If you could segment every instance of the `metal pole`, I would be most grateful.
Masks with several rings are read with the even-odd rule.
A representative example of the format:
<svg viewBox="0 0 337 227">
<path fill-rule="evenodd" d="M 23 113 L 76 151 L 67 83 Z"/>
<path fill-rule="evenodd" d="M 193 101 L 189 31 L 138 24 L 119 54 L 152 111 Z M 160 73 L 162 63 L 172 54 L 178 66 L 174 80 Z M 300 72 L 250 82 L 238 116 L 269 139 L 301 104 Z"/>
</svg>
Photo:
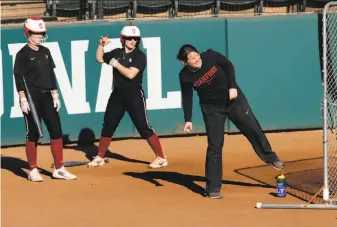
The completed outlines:
<svg viewBox="0 0 337 227">
<path fill-rule="evenodd" d="M 259 202 L 256 204 L 256 208 L 261 209 L 265 209 L 263 208 L 270 209 L 322 209 L 337 210 L 337 205 L 327 204 L 281 204 L 263 203 Z"/>
<path fill-rule="evenodd" d="M 104 5 L 103 4 L 103 0 L 97 0 L 97 19 L 103 19 L 104 17 L 104 10 L 103 12 L 104 8 L 103 10 Z"/>
<path fill-rule="evenodd" d="M 325 5 L 323 13 L 323 151 L 324 173 L 324 179 L 323 198 L 324 202 L 329 200 L 328 169 L 328 138 L 327 119 L 328 115 L 327 90 L 327 40 L 327 13 L 328 9 L 332 2 Z"/>
<path fill-rule="evenodd" d="M 52 16 L 55 17 L 56 15 L 56 1 L 54 0 L 52 2 Z"/>
</svg>

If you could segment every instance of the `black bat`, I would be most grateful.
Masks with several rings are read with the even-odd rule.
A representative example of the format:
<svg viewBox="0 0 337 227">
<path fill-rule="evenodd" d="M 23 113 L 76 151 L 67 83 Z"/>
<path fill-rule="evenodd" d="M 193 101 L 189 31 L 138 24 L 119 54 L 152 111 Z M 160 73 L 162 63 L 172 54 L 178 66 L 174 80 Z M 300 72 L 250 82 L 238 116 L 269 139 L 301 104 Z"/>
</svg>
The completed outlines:
<svg viewBox="0 0 337 227">
<path fill-rule="evenodd" d="M 86 164 L 90 163 L 90 161 L 65 161 L 67 162 L 63 162 L 63 166 L 66 167 L 70 167 L 77 166 L 88 165 Z M 105 164 L 106 163 L 109 163 L 109 159 L 104 159 Z M 55 167 L 54 166 L 54 163 L 52 163 L 51 168 Z"/>
<path fill-rule="evenodd" d="M 44 136 L 39 119 L 38 113 L 37 113 L 35 105 L 33 101 L 27 85 L 23 74 L 22 76 L 23 84 L 24 84 L 26 92 L 27 99 L 29 104 L 29 107 L 33 117 L 33 119 L 38 131 L 38 134 L 39 138 L 43 138 Z"/>
</svg>

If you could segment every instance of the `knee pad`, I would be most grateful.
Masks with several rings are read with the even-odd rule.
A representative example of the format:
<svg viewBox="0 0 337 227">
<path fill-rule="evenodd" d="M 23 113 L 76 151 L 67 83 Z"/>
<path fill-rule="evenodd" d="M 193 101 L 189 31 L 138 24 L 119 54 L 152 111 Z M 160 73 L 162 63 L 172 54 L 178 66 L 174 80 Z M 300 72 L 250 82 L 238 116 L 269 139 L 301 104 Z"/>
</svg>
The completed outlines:
<svg viewBox="0 0 337 227">
<path fill-rule="evenodd" d="M 150 137 L 154 134 L 154 131 L 153 130 L 149 128 L 149 129 L 144 130 L 140 131 L 139 132 L 140 136 L 144 139 L 148 139 Z"/>
<path fill-rule="evenodd" d="M 62 131 L 53 131 L 55 132 L 50 132 L 50 139 L 54 140 L 62 138 Z"/>
<path fill-rule="evenodd" d="M 103 127 L 101 131 L 101 137 L 106 137 L 111 138 L 113 136 L 114 132 L 114 131 L 108 128 Z"/>
<path fill-rule="evenodd" d="M 39 139 L 39 138 L 38 134 L 29 133 L 26 137 L 26 140 L 30 142 L 34 142 L 37 143 Z"/>
</svg>

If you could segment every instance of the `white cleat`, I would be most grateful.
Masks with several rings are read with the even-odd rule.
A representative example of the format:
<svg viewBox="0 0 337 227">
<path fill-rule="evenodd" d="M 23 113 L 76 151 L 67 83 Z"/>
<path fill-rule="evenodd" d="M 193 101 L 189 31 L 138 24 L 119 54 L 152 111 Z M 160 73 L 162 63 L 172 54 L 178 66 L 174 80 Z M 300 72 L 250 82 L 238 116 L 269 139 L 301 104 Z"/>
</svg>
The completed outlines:
<svg viewBox="0 0 337 227">
<path fill-rule="evenodd" d="M 73 180 L 77 178 L 77 177 L 66 170 L 64 166 L 58 169 L 54 169 L 53 176 L 53 177 L 58 179 Z"/>
<path fill-rule="evenodd" d="M 105 160 L 99 156 L 96 156 L 92 161 L 87 164 L 87 167 L 91 168 L 96 167 L 101 167 L 105 164 Z"/>
<path fill-rule="evenodd" d="M 28 175 L 28 180 L 32 181 L 33 182 L 42 182 L 43 180 L 43 179 L 39 172 L 37 168 L 35 168 L 29 172 Z"/>
<path fill-rule="evenodd" d="M 163 168 L 168 166 L 168 162 L 165 156 L 165 158 L 162 158 L 158 156 L 149 166 L 149 168 L 155 169 L 158 168 Z"/>
</svg>

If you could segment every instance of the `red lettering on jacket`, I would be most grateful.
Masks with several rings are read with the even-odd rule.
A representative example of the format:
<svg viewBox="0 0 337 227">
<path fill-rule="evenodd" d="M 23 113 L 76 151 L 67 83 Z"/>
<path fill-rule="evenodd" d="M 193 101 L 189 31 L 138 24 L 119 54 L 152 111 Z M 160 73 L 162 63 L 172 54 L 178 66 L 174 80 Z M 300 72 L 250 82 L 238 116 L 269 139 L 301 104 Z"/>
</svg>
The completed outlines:
<svg viewBox="0 0 337 227">
<path fill-rule="evenodd" d="M 216 66 L 213 66 L 210 70 L 201 77 L 196 81 L 193 84 L 194 87 L 198 87 L 206 83 L 209 84 L 210 84 L 213 78 L 213 77 L 217 71 L 218 69 L 217 70 Z"/>
</svg>

